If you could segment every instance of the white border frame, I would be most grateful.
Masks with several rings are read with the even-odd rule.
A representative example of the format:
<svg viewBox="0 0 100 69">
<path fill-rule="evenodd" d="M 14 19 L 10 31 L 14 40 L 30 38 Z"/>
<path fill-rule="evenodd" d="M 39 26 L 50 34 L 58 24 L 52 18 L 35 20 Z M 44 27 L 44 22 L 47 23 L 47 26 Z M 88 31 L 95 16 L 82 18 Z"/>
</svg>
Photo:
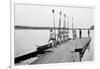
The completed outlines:
<svg viewBox="0 0 100 69">
<path fill-rule="evenodd" d="M 90 6 L 86 5 L 88 6 L 84 5 L 70 5 L 66 4 L 68 5 L 62 4 L 58 4 L 57 2 L 57 4 L 43 3 L 38 3 L 34 2 L 34 3 L 29 2 L 31 3 L 27 2 L 21 2 L 10 0 L 10 40 L 11 38 L 10 45 L 10 67 L 11 69 L 16 68 L 26 68 L 24 69 L 28 68 L 32 68 L 35 66 L 33 65 L 23 65 L 19 66 L 21 65 L 17 66 L 14 66 L 14 28 L 15 18 L 14 20 L 15 16 L 15 13 L 14 15 L 15 11 L 14 12 L 15 8 L 15 4 L 19 4 L 28 5 L 33 5 L 46 6 L 52 6 L 56 7 L 54 6 L 59 7 L 65 7 L 78 8 L 82 8 L 91 9 L 95 9 L 95 6 L 89 5 Z M 79 62 L 79 63 L 77 62 L 78 64 L 82 64 Z M 34 65 L 37 66 L 41 66 L 39 65 Z M 44 63 L 43 66 L 45 65 Z M 64 62 L 63 64 L 65 64 Z M 62 64 L 62 63 L 61 62 L 61 64 Z M 69 64 L 69 63 L 68 62 L 68 64 Z M 51 65 L 51 64 L 50 63 L 50 65 Z M 53 65 L 54 65 L 54 64 L 53 63 Z"/>
</svg>

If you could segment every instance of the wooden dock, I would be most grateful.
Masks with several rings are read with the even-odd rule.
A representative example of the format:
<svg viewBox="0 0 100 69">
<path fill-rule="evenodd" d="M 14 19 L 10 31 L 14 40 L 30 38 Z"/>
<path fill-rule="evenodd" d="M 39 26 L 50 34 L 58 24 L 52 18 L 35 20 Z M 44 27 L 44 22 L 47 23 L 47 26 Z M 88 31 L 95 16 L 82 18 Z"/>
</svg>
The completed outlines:
<svg viewBox="0 0 100 69">
<path fill-rule="evenodd" d="M 80 61 L 80 50 L 79 52 L 75 52 L 75 49 L 83 49 L 83 50 L 85 54 L 85 51 L 87 48 L 90 41 L 90 38 L 86 38 L 78 39 L 78 38 L 74 40 L 68 40 L 70 41 L 61 44 L 61 46 L 57 45 L 59 46 L 56 48 L 51 48 L 44 51 L 46 52 L 37 56 L 38 59 L 29 64 L 44 64 L 53 63 L 57 63 L 72 62 L 79 62 Z M 83 52 L 81 55 L 84 55 Z"/>
</svg>

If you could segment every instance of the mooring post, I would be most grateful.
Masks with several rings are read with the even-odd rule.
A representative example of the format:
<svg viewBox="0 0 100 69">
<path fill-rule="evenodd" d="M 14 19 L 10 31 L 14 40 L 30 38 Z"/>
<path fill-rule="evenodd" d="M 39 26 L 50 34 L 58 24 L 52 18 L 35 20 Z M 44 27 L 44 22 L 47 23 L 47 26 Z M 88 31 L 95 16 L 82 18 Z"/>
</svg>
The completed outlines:
<svg viewBox="0 0 100 69">
<path fill-rule="evenodd" d="M 90 38 L 90 29 L 88 29 L 88 38 Z"/>
<path fill-rule="evenodd" d="M 82 38 L 82 32 L 80 28 L 79 31 L 79 38 Z"/>
</svg>

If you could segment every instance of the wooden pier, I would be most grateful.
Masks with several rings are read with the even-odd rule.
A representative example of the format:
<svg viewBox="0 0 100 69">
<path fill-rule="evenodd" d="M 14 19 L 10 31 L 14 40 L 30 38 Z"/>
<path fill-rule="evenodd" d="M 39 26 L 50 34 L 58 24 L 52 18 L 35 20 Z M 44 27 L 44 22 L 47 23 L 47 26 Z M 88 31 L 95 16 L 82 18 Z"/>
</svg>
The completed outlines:
<svg viewBox="0 0 100 69">
<path fill-rule="evenodd" d="M 29 64 L 42 64 L 53 63 L 57 63 L 72 62 L 79 62 L 81 58 L 80 59 L 80 55 L 84 55 L 85 51 L 89 45 L 88 45 L 90 41 L 90 39 L 88 38 L 82 38 L 82 39 L 68 40 L 70 41 L 61 44 L 61 46 L 59 46 L 56 48 L 51 48 L 44 51 L 46 52 L 37 56 L 39 58 L 31 63 Z M 80 50 L 79 51 L 79 52 L 77 51 L 76 53 L 75 50 L 77 49 L 81 49 L 82 49 L 81 51 Z M 84 48 L 84 53 L 82 54 L 79 53 L 83 50 Z"/>
</svg>

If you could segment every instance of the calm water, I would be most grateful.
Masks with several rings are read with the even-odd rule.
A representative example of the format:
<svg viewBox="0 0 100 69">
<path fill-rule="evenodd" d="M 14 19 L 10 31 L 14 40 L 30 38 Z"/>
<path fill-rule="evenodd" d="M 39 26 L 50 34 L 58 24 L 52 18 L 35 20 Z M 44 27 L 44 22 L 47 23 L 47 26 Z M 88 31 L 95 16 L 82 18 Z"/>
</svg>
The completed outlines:
<svg viewBox="0 0 100 69">
<path fill-rule="evenodd" d="M 36 51 L 36 47 L 37 49 L 36 45 L 40 45 L 38 46 L 44 45 L 48 42 L 49 36 L 49 32 L 50 34 L 49 30 L 15 30 L 15 41 L 14 45 L 15 43 L 14 52 L 14 57 L 17 57 L 31 52 Z M 82 36 L 84 37 L 87 37 L 87 31 L 83 31 L 82 35 L 83 34 Z M 69 35 L 71 36 L 69 36 L 71 39 L 72 35 L 72 31 L 68 31 L 71 33 Z M 76 36 L 79 37 L 79 35 Z M 78 35 L 78 30 L 77 33 Z"/>
</svg>

